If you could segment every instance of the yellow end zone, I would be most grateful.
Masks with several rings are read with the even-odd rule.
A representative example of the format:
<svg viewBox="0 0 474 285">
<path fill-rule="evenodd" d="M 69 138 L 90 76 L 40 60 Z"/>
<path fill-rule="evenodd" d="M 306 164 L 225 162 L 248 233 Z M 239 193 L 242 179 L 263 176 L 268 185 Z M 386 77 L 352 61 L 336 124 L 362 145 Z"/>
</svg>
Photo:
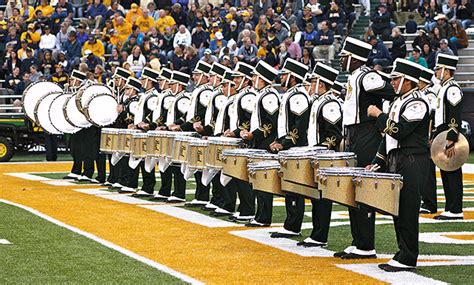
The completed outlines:
<svg viewBox="0 0 474 285">
<path fill-rule="evenodd" d="M 65 223 L 109 241 L 147 258 L 154 260 L 171 268 L 206 283 L 290 283 L 294 284 L 311 282 L 324 283 L 355 283 L 376 284 L 381 282 L 373 278 L 336 267 L 334 264 L 353 263 L 334 258 L 312 257 L 304 257 L 232 235 L 228 233 L 243 228 L 208 228 L 136 206 L 117 202 L 73 191 L 78 186 L 57 186 L 47 185 L 38 181 L 30 181 L 3 174 L 11 172 L 67 172 L 71 168 L 71 163 L 55 163 L 51 164 L 0 164 L 0 197 L 7 200 L 30 207 Z M 377 264 L 384 260 L 376 260 Z M 369 262 L 365 260 L 360 263 Z"/>
</svg>

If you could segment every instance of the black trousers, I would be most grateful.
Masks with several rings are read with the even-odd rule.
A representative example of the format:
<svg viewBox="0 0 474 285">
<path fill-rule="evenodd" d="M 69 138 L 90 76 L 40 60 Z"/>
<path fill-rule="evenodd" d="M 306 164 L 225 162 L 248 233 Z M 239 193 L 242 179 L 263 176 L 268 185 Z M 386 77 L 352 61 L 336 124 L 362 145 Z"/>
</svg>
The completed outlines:
<svg viewBox="0 0 474 285">
<path fill-rule="evenodd" d="M 106 181 L 113 184 L 118 182 L 119 174 L 119 167 L 116 163 L 116 165 L 112 165 L 111 159 L 112 161 L 112 155 L 108 154 L 110 155 L 107 155 L 109 167 L 109 174 Z"/>
<path fill-rule="evenodd" d="M 97 174 L 96 179 L 101 183 L 105 182 L 106 176 L 106 155 L 100 152 L 100 150 L 101 128 L 95 127 L 95 132 L 94 136 L 95 140 L 94 147 L 95 158 L 94 158 L 97 171 Z"/>
<path fill-rule="evenodd" d="M 210 197 L 210 185 L 206 186 L 202 183 L 202 173 L 201 171 L 197 171 L 194 175 L 196 183 L 196 186 L 195 199 L 199 201 L 209 201 Z"/>
<path fill-rule="evenodd" d="M 448 211 L 452 213 L 462 213 L 463 195 L 463 186 L 462 169 L 460 168 L 456 170 L 449 172 L 441 170 L 441 175 L 446 202 L 445 211 Z"/>
<path fill-rule="evenodd" d="M 364 167 L 370 164 L 375 156 L 382 138 L 380 134 L 372 123 L 366 123 L 355 126 L 348 127 L 348 143 L 347 150 L 353 152 L 357 155 L 357 167 Z M 371 250 L 375 249 L 375 212 L 364 208 L 357 209 L 351 208 L 349 210 L 351 233 L 353 238 L 352 245 L 357 247 L 360 250 Z"/>
<path fill-rule="evenodd" d="M 145 166 L 144 161 L 141 161 L 138 166 L 134 169 L 132 169 L 132 174 L 130 175 L 129 182 L 127 186 L 133 188 L 138 188 L 138 187 L 139 174 L 141 170 L 143 180 L 143 184 L 141 190 L 146 192 L 152 194 L 154 193 L 154 189 L 156 182 L 155 172 L 154 169 L 149 173 L 145 170 Z"/>
<path fill-rule="evenodd" d="M 394 218 L 394 223 L 399 251 L 395 255 L 393 259 L 405 265 L 412 266 L 416 266 L 417 259 L 419 252 L 419 247 L 418 243 L 419 237 L 419 210 L 421 201 L 420 196 L 420 192 L 426 182 L 425 178 L 429 169 L 429 159 L 427 154 L 422 155 L 403 155 L 401 159 L 397 159 L 396 167 L 395 171 L 390 167 L 389 172 L 396 172 L 403 176 L 403 187 L 400 193 L 399 216 Z M 389 157 L 389 165 L 391 165 L 390 161 L 392 157 Z"/>
<path fill-rule="evenodd" d="M 125 154 L 119 161 L 116 165 L 117 166 L 119 170 L 118 177 L 118 183 L 124 186 L 128 186 L 128 184 L 132 175 L 133 169 L 130 168 L 128 164 L 129 160 L 129 156 Z"/>
<path fill-rule="evenodd" d="M 240 212 L 240 216 L 254 216 L 255 214 L 255 196 L 250 184 L 248 182 L 237 179 L 232 179 L 236 185 L 236 189 L 240 202 L 238 210 Z M 234 198 L 235 202 L 236 198 Z"/>
<path fill-rule="evenodd" d="M 78 175 L 82 175 L 82 163 L 83 159 L 82 158 L 81 147 L 80 142 L 82 137 L 80 131 L 78 133 L 72 134 L 71 134 L 69 143 L 70 147 L 70 153 L 73 159 L 73 165 L 71 171 L 71 173 Z"/>
<path fill-rule="evenodd" d="M 238 189 L 238 184 L 236 183 L 236 179 L 232 179 L 225 187 L 221 183 L 223 191 L 221 192 L 222 196 L 221 202 L 218 206 L 223 209 L 230 212 L 235 212 L 236 206 L 236 200 Z M 220 174 L 215 175 L 219 176 L 219 180 L 220 178 Z"/>
<path fill-rule="evenodd" d="M 311 199 L 312 207 L 312 221 L 313 229 L 310 236 L 313 240 L 324 243 L 327 243 L 329 230 L 330 226 L 332 206 L 332 202 L 328 200 L 322 199 L 321 200 L 317 199 Z"/>
<path fill-rule="evenodd" d="M 82 175 L 92 179 L 94 172 L 94 161 L 98 154 L 98 147 L 96 147 L 97 135 L 97 128 L 92 126 L 93 127 L 86 128 L 78 132 L 82 132 L 82 137 L 80 143 L 81 147 L 81 151 L 83 159 L 83 171 Z"/>
<path fill-rule="evenodd" d="M 44 136 L 45 142 L 46 160 L 49 161 L 56 161 L 57 159 L 57 137 L 56 135 L 46 134 L 45 132 Z"/>
<path fill-rule="evenodd" d="M 223 195 L 224 189 L 223 185 L 220 182 L 220 173 L 219 173 L 215 175 L 211 181 L 212 189 L 211 187 L 212 194 L 212 198 L 211 196 L 210 203 L 212 204 L 219 207 L 224 204 L 224 199 Z"/>
<path fill-rule="evenodd" d="M 169 197 L 170 195 L 171 197 L 172 179 L 172 169 L 173 168 L 169 167 L 163 172 L 160 171 L 161 181 L 161 186 L 159 192 L 160 195 Z"/>
<path fill-rule="evenodd" d="M 272 220 L 273 198 L 273 194 L 256 190 L 252 190 L 254 191 L 257 202 L 257 207 L 255 217 L 255 221 L 265 224 L 271 224 Z"/>
<path fill-rule="evenodd" d="M 185 199 L 186 185 L 186 180 L 185 180 L 180 168 L 180 165 L 171 165 L 170 167 L 173 175 L 174 183 L 174 190 L 172 194 L 172 196 L 174 196 L 178 198 Z"/>
<path fill-rule="evenodd" d="M 285 201 L 286 213 L 287 215 L 284 224 L 284 228 L 291 231 L 296 232 L 300 232 L 303 220 L 305 207 L 305 200 L 303 196 L 296 195 L 287 193 L 285 196 Z"/>
<path fill-rule="evenodd" d="M 431 159 L 429 159 L 429 167 L 426 181 L 425 185 L 421 189 L 421 195 L 422 203 L 421 207 L 430 211 L 434 213 L 437 212 L 437 192 L 436 169 L 435 165 Z"/>
</svg>

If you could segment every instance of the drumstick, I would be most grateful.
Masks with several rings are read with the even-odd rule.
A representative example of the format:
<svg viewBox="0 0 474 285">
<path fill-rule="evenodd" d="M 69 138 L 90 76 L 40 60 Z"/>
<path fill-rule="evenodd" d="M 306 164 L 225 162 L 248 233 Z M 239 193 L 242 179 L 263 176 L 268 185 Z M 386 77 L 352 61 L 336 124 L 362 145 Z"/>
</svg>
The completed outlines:
<svg viewBox="0 0 474 285">
<path fill-rule="evenodd" d="M 372 166 L 369 170 L 369 171 L 374 172 L 375 172 L 381 168 L 378 164 L 376 164 L 372 165 Z"/>
</svg>

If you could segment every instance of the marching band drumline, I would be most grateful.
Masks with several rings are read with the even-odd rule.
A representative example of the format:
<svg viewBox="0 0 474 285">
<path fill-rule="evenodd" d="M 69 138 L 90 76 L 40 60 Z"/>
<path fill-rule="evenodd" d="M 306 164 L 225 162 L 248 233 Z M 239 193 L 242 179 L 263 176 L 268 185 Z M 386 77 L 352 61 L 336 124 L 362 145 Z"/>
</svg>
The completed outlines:
<svg viewBox="0 0 474 285">
<path fill-rule="evenodd" d="M 444 134 L 446 159 L 452 161 L 460 147 L 462 92 L 453 77 L 458 58 L 439 54 L 435 73 L 403 59 L 397 59 L 390 77 L 365 66 L 371 47 L 357 39 L 347 38 L 340 54 L 342 70 L 350 72 L 344 98 L 340 97 L 344 86 L 335 80 L 339 73 L 336 69 L 318 62 L 313 70 L 295 60 L 287 59 L 280 72 L 261 60 L 255 67 L 239 62 L 233 70 L 218 63 L 210 64 L 200 60 L 191 76 L 195 86 L 192 92 L 187 92 L 190 75 L 164 68 L 159 72 L 147 67 L 143 71 L 140 79 L 132 77 L 128 70 L 117 68 L 107 85 L 88 82 L 84 74 L 75 70 L 65 91 L 49 81 L 33 84 L 25 91 L 23 100 L 25 115 L 52 134 L 71 133 L 71 152 L 74 162 L 68 178 L 98 182 L 124 193 L 170 203 L 183 203 L 189 207 L 201 207 L 215 216 L 226 216 L 249 227 L 266 227 L 271 225 L 274 195 L 284 197 L 287 215 L 283 228 L 271 234 L 272 238 L 296 237 L 301 234 L 306 198 L 311 200 L 313 229 L 310 236 L 297 245 L 307 247 L 327 247 L 333 201 L 348 207 L 353 240 L 351 245 L 333 256 L 345 259 L 376 258 L 375 243 L 375 212 L 393 215 L 399 250 L 391 261 L 378 267 L 386 271 L 411 271 L 415 269 L 418 252 L 418 213 L 437 211 L 436 198 L 435 158 L 430 160 L 429 144 L 437 135 Z M 462 219 L 462 172 L 459 164 L 455 169 L 441 170 L 447 201 L 446 210 L 436 219 Z M 186 202 L 186 181 L 192 178 L 197 182 L 194 200 Z M 154 194 L 156 165 L 161 177 L 161 189 Z M 109 157 L 110 175 L 105 180 L 105 153 Z M 284 94 L 272 87 L 278 75 Z M 96 180 L 92 179 L 95 159 L 99 173 Z M 391 102 L 385 114 L 381 110 L 384 101 Z M 143 176 L 143 186 L 138 190 L 139 172 Z M 237 195 L 241 203 L 236 210 Z"/>
</svg>

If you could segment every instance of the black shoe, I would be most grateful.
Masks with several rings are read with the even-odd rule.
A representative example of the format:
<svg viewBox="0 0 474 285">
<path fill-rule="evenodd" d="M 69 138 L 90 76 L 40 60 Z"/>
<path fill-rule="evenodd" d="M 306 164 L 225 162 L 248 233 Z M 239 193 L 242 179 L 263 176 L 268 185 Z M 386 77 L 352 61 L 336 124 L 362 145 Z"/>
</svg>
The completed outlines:
<svg viewBox="0 0 474 285">
<path fill-rule="evenodd" d="M 341 256 L 342 259 L 372 259 L 377 258 L 376 254 L 368 255 L 361 255 L 353 253 L 349 253 Z"/>
<path fill-rule="evenodd" d="M 237 217 L 236 217 L 232 215 L 228 217 L 228 220 L 232 222 L 237 222 Z"/>
<path fill-rule="evenodd" d="M 169 204 L 175 204 L 184 203 L 184 201 L 174 200 L 166 200 L 166 203 Z"/>
<path fill-rule="evenodd" d="M 195 204 L 189 203 L 185 203 L 185 204 L 184 206 L 188 208 L 197 208 L 204 207 L 200 204 Z"/>
<path fill-rule="evenodd" d="M 392 266 L 388 264 L 381 264 L 380 263 L 379 268 L 387 272 L 412 272 L 416 271 L 416 268 L 414 267 L 398 267 Z"/>
<path fill-rule="evenodd" d="M 201 210 L 205 211 L 212 212 L 216 209 L 214 208 L 206 208 L 204 205 L 203 207 L 202 205 Z"/>
<path fill-rule="evenodd" d="M 231 213 L 223 213 L 215 212 L 211 212 L 210 215 L 216 217 L 221 217 L 230 216 L 233 214 Z"/>
<path fill-rule="evenodd" d="M 297 246 L 301 246 L 306 248 L 317 247 L 325 247 L 328 245 L 321 243 L 319 243 L 307 242 L 302 241 L 297 243 Z"/>
<path fill-rule="evenodd" d="M 153 197 L 149 199 L 149 201 L 164 202 L 168 200 L 168 197 Z"/>
<path fill-rule="evenodd" d="M 252 223 L 252 221 L 250 222 L 245 224 L 245 227 L 255 227 L 253 228 L 260 227 L 270 227 L 270 224 L 260 223 L 256 222 Z"/>
<path fill-rule="evenodd" d="M 429 210 L 424 208 L 420 208 L 419 213 L 422 214 L 431 214 L 433 213 Z"/>
<path fill-rule="evenodd" d="M 339 251 L 341 252 L 337 252 L 333 254 L 333 257 L 340 258 L 345 255 L 348 254 L 344 251 Z"/>
<path fill-rule="evenodd" d="M 300 234 L 290 234 L 284 233 L 274 232 L 272 233 L 271 233 L 270 237 L 273 238 L 291 238 L 300 236 Z"/>
</svg>

